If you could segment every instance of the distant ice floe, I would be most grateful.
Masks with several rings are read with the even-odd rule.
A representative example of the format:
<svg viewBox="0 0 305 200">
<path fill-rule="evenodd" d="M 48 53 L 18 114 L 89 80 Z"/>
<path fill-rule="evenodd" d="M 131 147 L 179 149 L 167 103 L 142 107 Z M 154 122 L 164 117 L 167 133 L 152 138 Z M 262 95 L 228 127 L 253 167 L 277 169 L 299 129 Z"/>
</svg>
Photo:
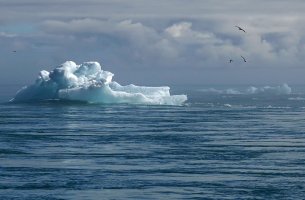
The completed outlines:
<svg viewBox="0 0 305 200">
<path fill-rule="evenodd" d="M 79 101 L 94 103 L 119 103 L 138 104 L 161 105 L 182 105 L 187 99 L 187 95 L 170 95 L 170 88 L 166 86 L 164 87 L 148 87 L 132 85 L 122 86 L 118 83 L 112 80 L 113 74 L 110 72 L 102 70 L 101 65 L 97 62 L 85 62 L 79 65 L 78 65 L 72 61 L 67 61 L 49 72 L 44 70 L 40 72 L 34 84 L 26 86 L 19 90 L 15 96 L 11 101 L 14 102 L 26 102 L 57 99 Z"/>
<path fill-rule="evenodd" d="M 289 98 L 288 99 L 288 100 L 293 101 L 305 101 L 305 98 L 303 97 L 291 97 Z"/>
<path fill-rule="evenodd" d="M 238 95 L 244 94 L 245 95 L 257 94 L 274 95 L 287 95 L 292 93 L 292 91 L 291 87 L 287 86 L 289 85 L 285 83 L 281 85 L 273 87 L 271 86 L 257 87 L 251 86 L 249 87 L 245 90 L 239 90 L 231 88 L 223 90 L 216 89 L 214 88 L 202 89 L 200 90 L 201 92 L 219 94 Z"/>
</svg>

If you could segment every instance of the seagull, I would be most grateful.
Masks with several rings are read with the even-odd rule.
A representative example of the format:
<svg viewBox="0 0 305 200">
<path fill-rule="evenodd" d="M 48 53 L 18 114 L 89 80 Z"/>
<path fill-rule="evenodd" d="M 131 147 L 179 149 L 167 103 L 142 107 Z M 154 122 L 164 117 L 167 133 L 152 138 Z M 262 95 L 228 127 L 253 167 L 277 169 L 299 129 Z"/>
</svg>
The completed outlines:
<svg viewBox="0 0 305 200">
<path fill-rule="evenodd" d="M 240 30 L 244 32 L 245 33 L 247 32 L 242 28 L 238 26 L 234 26 L 236 27 Z"/>
<path fill-rule="evenodd" d="M 241 56 L 244 61 L 245 63 L 246 61 L 246 59 L 242 56 Z"/>
<path fill-rule="evenodd" d="M 229 63 L 232 63 L 234 61 L 231 59 L 230 58 Z"/>
</svg>

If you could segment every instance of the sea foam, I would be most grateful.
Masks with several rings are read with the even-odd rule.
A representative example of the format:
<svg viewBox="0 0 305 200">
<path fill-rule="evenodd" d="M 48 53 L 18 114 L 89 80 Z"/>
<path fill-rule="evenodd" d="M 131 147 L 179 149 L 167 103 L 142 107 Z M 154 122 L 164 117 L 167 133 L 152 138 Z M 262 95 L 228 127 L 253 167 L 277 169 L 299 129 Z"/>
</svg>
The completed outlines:
<svg viewBox="0 0 305 200">
<path fill-rule="evenodd" d="M 63 100 L 82 101 L 92 103 L 119 103 L 138 104 L 161 105 L 182 105 L 187 99 L 187 95 L 170 95 L 170 88 L 166 86 L 164 87 L 149 87 L 132 85 L 123 86 L 111 79 L 115 75 L 110 72 L 102 70 L 101 65 L 97 62 L 85 62 L 79 65 L 78 65 L 72 61 L 67 61 L 49 72 L 44 70 L 40 72 L 36 80 L 32 85 L 26 86 L 19 90 L 11 102 L 28 102 L 46 100 L 52 100 L 59 99 Z"/>
</svg>

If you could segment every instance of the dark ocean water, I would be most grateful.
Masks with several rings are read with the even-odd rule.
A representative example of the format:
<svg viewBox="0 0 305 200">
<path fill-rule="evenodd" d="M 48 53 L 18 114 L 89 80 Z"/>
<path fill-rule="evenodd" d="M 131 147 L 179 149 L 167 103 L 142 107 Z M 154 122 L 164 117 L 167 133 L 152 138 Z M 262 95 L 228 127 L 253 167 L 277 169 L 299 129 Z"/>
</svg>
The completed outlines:
<svg viewBox="0 0 305 200">
<path fill-rule="evenodd" d="M 292 94 L 275 94 L 271 93 L 255 94 L 231 94 L 224 92 L 207 92 L 200 87 L 174 88 L 173 93 L 187 93 L 189 100 L 185 106 L 104 105 L 97 105 L 67 102 L 49 101 L 37 103 L 19 104 L 6 103 L 16 90 L 13 86 L 2 86 L 1 90 L 0 119 L 0 199 L 18 199 L 22 200 L 45 199 L 75 199 L 79 200 L 94 199 L 304 199 L 305 195 L 305 93 L 301 87 L 292 87 Z"/>
</svg>

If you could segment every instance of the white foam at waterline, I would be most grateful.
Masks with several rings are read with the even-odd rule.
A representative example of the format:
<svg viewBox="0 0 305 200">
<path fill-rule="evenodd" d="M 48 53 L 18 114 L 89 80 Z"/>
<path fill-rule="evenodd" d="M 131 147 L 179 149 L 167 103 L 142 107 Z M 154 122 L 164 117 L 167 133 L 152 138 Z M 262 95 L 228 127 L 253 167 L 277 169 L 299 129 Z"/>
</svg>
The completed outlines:
<svg viewBox="0 0 305 200">
<path fill-rule="evenodd" d="M 170 95 L 170 88 L 166 86 L 164 87 L 148 87 L 132 85 L 122 86 L 119 83 L 112 81 L 113 74 L 110 72 L 102 70 L 100 64 L 97 62 L 86 62 L 80 65 L 76 65 L 73 61 L 67 61 L 49 72 L 44 70 L 40 72 L 34 84 L 23 88 L 17 92 L 15 96 L 11 101 L 16 102 L 41 100 L 50 99 L 58 99 L 84 101 L 94 103 L 119 103 L 142 104 L 173 105 L 182 105 L 187 99 L 187 95 Z"/>
</svg>

